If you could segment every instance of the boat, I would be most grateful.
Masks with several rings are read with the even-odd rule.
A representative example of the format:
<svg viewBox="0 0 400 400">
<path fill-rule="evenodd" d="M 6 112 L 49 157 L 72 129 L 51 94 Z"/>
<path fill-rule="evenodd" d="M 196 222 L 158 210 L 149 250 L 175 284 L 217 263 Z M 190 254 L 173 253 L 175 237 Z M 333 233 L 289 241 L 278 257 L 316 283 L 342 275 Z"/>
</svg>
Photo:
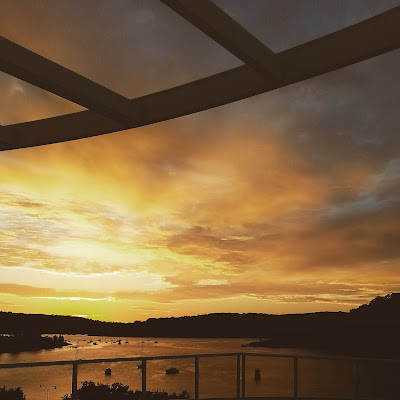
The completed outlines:
<svg viewBox="0 0 400 400">
<path fill-rule="evenodd" d="M 170 368 L 169 368 L 165 370 L 166 374 L 175 374 L 179 373 L 179 370 L 177 368 L 173 367 L 172 367 Z"/>
</svg>

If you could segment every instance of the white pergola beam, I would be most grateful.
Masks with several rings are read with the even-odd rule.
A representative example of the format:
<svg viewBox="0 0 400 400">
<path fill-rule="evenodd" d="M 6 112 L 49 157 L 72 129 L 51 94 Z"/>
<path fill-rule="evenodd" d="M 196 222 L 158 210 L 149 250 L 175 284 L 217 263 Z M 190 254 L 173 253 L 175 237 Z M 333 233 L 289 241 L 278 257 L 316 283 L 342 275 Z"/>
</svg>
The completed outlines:
<svg viewBox="0 0 400 400">
<path fill-rule="evenodd" d="M 156 123 L 223 105 L 308 79 L 400 48 L 400 6 L 339 31 L 276 54 L 286 73 L 283 80 L 279 83 L 272 77 L 267 79 L 247 65 L 229 70 L 197 81 L 149 95 L 131 100 L 130 103 L 132 110 L 142 109 L 141 120 L 135 127 Z M 3 146 L 3 150 L 14 149 L 67 141 L 120 131 L 120 125 L 114 121 L 91 111 L 83 111 L 77 113 L 30 122 L 0 127 L 0 140 L 11 144 Z"/>
<path fill-rule="evenodd" d="M 132 126 L 139 121 L 138 115 L 131 107 L 128 99 L 66 68 L 31 51 L 5 38 L 0 36 L 0 70 L 6 73 L 82 106 L 90 110 L 110 118 L 120 123 L 121 129 Z"/>
<path fill-rule="evenodd" d="M 212 39 L 218 43 L 245 63 L 263 75 L 272 76 L 276 79 L 280 80 L 283 74 L 276 55 L 266 46 L 226 13 L 210 0 L 197 0 L 193 1 L 183 0 L 160 0 L 165 4 Z"/>
</svg>

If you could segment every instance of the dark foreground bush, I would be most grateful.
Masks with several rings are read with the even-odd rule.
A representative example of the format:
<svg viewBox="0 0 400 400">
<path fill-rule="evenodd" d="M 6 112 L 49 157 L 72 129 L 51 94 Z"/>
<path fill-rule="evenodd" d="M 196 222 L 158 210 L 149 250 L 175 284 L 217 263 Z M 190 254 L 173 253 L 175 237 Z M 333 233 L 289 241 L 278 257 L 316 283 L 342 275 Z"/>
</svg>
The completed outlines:
<svg viewBox="0 0 400 400">
<path fill-rule="evenodd" d="M 121 383 L 116 382 L 111 385 L 105 384 L 96 384 L 91 381 L 84 381 L 82 387 L 77 390 L 77 400 L 141 400 L 142 392 L 138 390 L 136 391 L 130 390 L 128 385 L 124 385 Z M 190 399 L 190 395 L 188 391 L 185 390 L 179 394 L 174 393 L 170 394 L 164 391 L 146 391 L 146 400 L 158 400 L 181 399 Z M 72 400 L 72 395 L 65 395 L 62 400 Z"/>
<path fill-rule="evenodd" d="M 25 400 L 26 398 L 21 388 L 22 387 L 12 388 L 7 388 L 4 386 L 0 388 L 0 400 Z"/>
</svg>

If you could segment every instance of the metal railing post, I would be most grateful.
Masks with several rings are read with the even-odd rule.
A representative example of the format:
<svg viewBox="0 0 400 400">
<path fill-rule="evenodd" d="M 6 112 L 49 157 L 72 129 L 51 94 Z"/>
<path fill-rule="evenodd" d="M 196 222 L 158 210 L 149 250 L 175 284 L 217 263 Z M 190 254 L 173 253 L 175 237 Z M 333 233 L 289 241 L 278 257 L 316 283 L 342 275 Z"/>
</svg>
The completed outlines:
<svg viewBox="0 0 400 400">
<path fill-rule="evenodd" d="M 141 366 L 142 374 L 142 400 L 145 400 L 146 398 L 146 391 L 147 393 L 146 382 L 147 365 L 147 361 L 146 359 L 142 359 L 142 368 Z"/>
<path fill-rule="evenodd" d="M 354 389 L 353 398 L 354 400 L 358 400 L 359 398 L 359 363 L 358 361 L 354 361 L 353 370 L 353 375 Z"/>
<path fill-rule="evenodd" d="M 293 398 L 296 399 L 298 398 L 298 359 L 299 358 L 295 357 L 293 359 Z"/>
<path fill-rule="evenodd" d="M 238 400 L 240 397 L 240 383 L 241 377 L 240 360 L 240 354 L 238 354 L 237 357 L 237 391 L 236 396 Z"/>
<path fill-rule="evenodd" d="M 199 356 L 195 356 L 195 400 L 198 400 L 199 398 Z"/>
<path fill-rule="evenodd" d="M 245 399 L 245 383 L 246 379 L 245 366 L 246 368 L 245 362 L 246 358 L 245 354 L 242 354 L 242 399 Z"/>
<path fill-rule="evenodd" d="M 77 387 L 78 369 L 78 365 L 77 363 L 73 363 L 72 366 L 72 400 L 76 400 L 77 396 Z"/>
</svg>

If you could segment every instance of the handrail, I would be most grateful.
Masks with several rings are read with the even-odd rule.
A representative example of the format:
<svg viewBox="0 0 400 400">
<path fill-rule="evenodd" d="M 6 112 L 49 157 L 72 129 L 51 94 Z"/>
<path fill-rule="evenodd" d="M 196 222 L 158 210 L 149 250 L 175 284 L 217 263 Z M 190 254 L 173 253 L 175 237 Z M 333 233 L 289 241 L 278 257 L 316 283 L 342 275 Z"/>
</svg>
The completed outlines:
<svg viewBox="0 0 400 400">
<path fill-rule="evenodd" d="M 222 357 L 237 356 L 252 356 L 272 358 L 308 359 L 319 360 L 365 361 L 378 362 L 400 363 L 400 359 L 376 358 L 355 357 L 345 356 L 325 356 L 309 355 L 269 353 L 241 352 L 236 352 L 232 353 L 208 353 L 172 355 L 152 356 L 140 357 L 142 356 L 130 357 L 107 358 L 91 359 L 85 359 L 54 361 L 14 363 L 0 363 L 0 369 L 34 367 L 57 366 L 65 365 L 82 364 L 102 363 L 109 362 L 131 362 L 147 360 L 146 361 L 172 359 L 183 359 L 199 357 L 200 358 Z"/>
<path fill-rule="evenodd" d="M 143 356 L 131 357 L 108 358 L 92 359 L 64 360 L 62 361 L 53 361 L 26 363 L 6 363 L 0 364 L 0 369 L 15 368 L 36 367 L 79 364 L 103 363 L 106 362 L 129 362 L 149 360 L 180 359 L 192 358 L 199 357 L 219 357 L 234 356 L 242 354 L 240 353 L 212 353 L 208 354 L 207 353 L 203 354 L 191 354 L 175 355 L 155 356 L 141 357 Z"/>
</svg>

